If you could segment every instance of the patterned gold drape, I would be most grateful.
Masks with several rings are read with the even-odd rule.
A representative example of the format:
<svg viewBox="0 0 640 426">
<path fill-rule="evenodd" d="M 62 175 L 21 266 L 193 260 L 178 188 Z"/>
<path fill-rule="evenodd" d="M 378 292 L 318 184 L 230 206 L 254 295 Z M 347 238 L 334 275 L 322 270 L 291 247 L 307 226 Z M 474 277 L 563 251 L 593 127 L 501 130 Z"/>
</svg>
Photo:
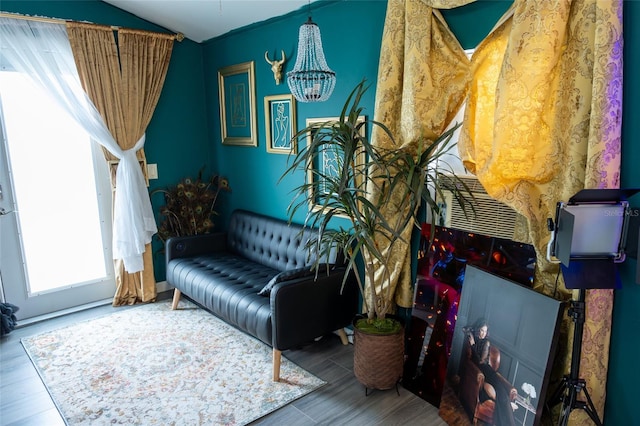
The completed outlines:
<svg viewBox="0 0 640 426">
<path fill-rule="evenodd" d="M 117 35 L 117 44 L 114 32 L 111 27 L 75 22 L 67 22 L 67 29 L 75 60 L 83 87 L 107 124 L 108 129 L 123 150 L 131 149 L 143 136 L 153 114 L 163 86 L 173 47 L 174 36 L 137 30 L 119 29 Z M 120 258 L 114 262 L 117 287 L 113 302 L 114 306 L 153 301 L 156 297 L 156 283 L 153 271 L 151 247 L 147 244 L 143 259 L 145 270 L 131 274 L 125 271 L 123 262 Z M 144 161 L 144 150 L 140 149 L 136 154 L 138 159 Z M 109 153 L 105 151 L 106 160 L 116 160 Z"/>
<path fill-rule="evenodd" d="M 415 151 L 421 138 L 432 141 L 446 129 L 464 100 L 469 79 L 468 68 L 469 61 L 459 43 L 449 29 L 440 13 L 421 1 L 389 0 L 387 10 L 380 56 L 376 93 L 375 120 L 385 123 L 394 135 L 395 143 L 410 151 Z M 408 245 L 400 242 L 394 246 L 391 255 L 391 264 L 402 264 L 403 268 L 392 268 L 390 286 L 396 287 L 396 303 L 403 307 L 412 307 L 413 295 L 411 277 L 411 261 Z M 378 146 L 387 146 L 392 143 L 375 126 L 372 139 Z M 377 291 L 386 284 L 381 270 L 377 270 L 375 279 Z M 404 241 L 409 241 L 413 227 L 409 226 L 403 234 Z M 393 204 L 388 204 L 390 210 L 387 214 L 393 213 Z M 367 283 L 367 292 L 371 292 L 371 284 Z"/>
<path fill-rule="evenodd" d="M 557 266 L 546 261 L 546 245 L 550 236 L 546 228 L 546 219 L 554 216 L 556 201 L 567 200 L 582 188 L 616 188 L 619 183 L 622 82 L 622 0 L 540 1 L 516 0 L 512 8 L 474 53 L 469 72 L 473 77 L 459 148 L 466 166 L 471 169 L 493 197 L 513 207 L 527 219 L 517 234 L 529 236 L 538 253 L 535 282 L 537 291 L 554 295 Z M 442 131 L 439 126 L 450 111 L 438 90 L 448 90 L 449 86 L 440 86 L 438 64 L 430 63 L 435 47 L 449 56 L 445 74 L 464 75 L 464 61 L 457 62 L 461 52 L 450 52 L 456 44 L 426 40 L 432 31 L 435 13 L 429 7 L 452 8 L 470 1 L 389 0 L 383 37 L 376 100 L 376 118 L 389 126 L 403 145 L 410 144 L 411 138 L 428 126 L 435 132 Z M 601 418 L 604 410 L 613 296 L 610 290 L 591 290 L 587 297 L 587 317 L 583 342 L 581 372 Z M 411 296 L 405 251 L 397 257 L 406 268 L 396 277 L 399 281 L 396 300 L 403 307 Z M 566 317 L 563 324 L 561 373 L 568 373 L 571 321 Z M 589 421 L 582 410 L 573 410 L 570 424 L 582 424 Z M 422 93 L 424 80 L 434 84 L 433 92 Z M 569 299 L 572 293 L 560 287 L 558 298 Z M 419 46 L 418 53 L 411 55 L 412 46 Z M 415 84 L 419 95 L 411 94 Z M 452 61 L 460 65 L 451 69 Z M 411 119 L 420 120 L 422 127 Z"/>
<path fill-rule="evenodd" d="M 622 86 L 622 2 L 592 0 L 576 2 L 515 2 L 512 17 L 481 44 L 472 58 L 474 81 L 482 81 L 482 86 L 496 88 L 495 95 L 482 93 L 481 84 L 473 85 L 459 145 L 466 166 L 471 169 L 493 197 L 510 205 L 527 218 L 527 232 L 538 253 L 535 283 L 537 290 L 549 295 L 554 295 L 558 267 L 546 261 L 546 245 L 550 236 L 545 224 L 546 219 L 554 216 L 557 201 L 567 200 L 582 188 L 618 188 L 619 182 Z M 604 410 L 613 296 L 611 289 L 588 291 L 586 320 L 580 374 L 587 382 L 588 389 L 601 418 Z M 563 327 L 564 373 L 568 373 L 569 361 L 568 356 L 570 319 L 565 317 Z M 574 410 L 571 420 L 577 424 L 588 420 L 583 410 Z M 558 290 L 562 299 L 569 299 L 572 295 L 563 287 Z"/>
</svg>

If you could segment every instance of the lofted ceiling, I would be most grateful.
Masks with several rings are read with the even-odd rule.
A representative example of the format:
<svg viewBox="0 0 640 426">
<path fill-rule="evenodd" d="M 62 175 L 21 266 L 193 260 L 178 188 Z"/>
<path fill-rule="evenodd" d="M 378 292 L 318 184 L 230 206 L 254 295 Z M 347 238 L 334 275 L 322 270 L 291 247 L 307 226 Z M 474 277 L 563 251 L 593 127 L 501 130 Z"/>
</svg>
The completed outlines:
<svg viewBox="0 0 640 426">
<path fill-rule="evenodd" d="M 188 38 L 198 43 L 224 34 L 232 30 L 263 21 L 295 11 L 310 4 L 311 0 L 101 0 L 143 19 L 177 33 L 182 33 Z"/>
</svg>

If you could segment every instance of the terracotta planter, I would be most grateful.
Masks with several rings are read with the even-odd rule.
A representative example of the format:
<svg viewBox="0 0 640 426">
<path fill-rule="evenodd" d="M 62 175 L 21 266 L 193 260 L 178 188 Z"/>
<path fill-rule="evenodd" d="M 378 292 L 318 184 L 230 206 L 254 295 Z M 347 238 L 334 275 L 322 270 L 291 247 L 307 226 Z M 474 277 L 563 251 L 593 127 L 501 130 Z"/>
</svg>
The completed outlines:
<svg viewBox="0 0 640 426">
<path fill-rule="evenodd" d="M 394 334 L 372 334 L 361 331 L 354 324 L 354 373 L 359 382 L 369 389 L 384 390 L 394 388 L 402 377 L 404 360 L 404 327 Z"/>
</svg>

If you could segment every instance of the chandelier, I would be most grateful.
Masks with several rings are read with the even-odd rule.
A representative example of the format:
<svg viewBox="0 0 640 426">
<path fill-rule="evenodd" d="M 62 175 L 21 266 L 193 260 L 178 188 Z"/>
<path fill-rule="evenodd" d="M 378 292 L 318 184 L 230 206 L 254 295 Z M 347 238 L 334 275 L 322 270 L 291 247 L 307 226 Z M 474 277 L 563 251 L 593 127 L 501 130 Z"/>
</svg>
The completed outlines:
<svg viewBox="0 0 640 426">
<path fill-rule="evenodd" d="M 312 20 L 310 15 L 308 21 L 300 27 L 299 33 L 298 50 L 297 58 L 293 70 L 287 73 L 287 81 L 291 92 L 298 101 L 303 102 L 319 102 L 327 100 L 331 95 L 334 89 L 336 80 L 335 72 L 330 69 L 326 62 L 323 50 L 319 27 Z"/>
</svg>

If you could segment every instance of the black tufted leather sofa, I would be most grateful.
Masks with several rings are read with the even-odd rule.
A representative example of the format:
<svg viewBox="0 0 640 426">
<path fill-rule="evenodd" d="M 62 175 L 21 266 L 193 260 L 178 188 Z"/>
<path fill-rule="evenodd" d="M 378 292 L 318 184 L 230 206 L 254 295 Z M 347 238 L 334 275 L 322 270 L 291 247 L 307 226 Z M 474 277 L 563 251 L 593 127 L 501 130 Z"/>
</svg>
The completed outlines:
<svg viewBox="0 0 640 426">
<path fill-rule="evenodd" d="M 309 266 L 313 262 L 305 246 L 314 231 L 295 224 L 243 210 L 236 210 L 232 214 L 227 232 L 172 238 L 166 242 L 167 282 L 175 288 L 173 308 L 177 306 L 182 293 L 228 323 L 257 338 L 273 348 L 273 380 L 279 382 L 281 352 L 309 342 L 318 337 L 336 330 L 347 344 L 343 328 L 351 323 L 357 309 L 358 291 L 355 281 L 350 276 L 341 292 L 345 267 L 336 265 L 335 255 L 329 266 L 316 275 Z M 271 290 L 262 290 L 269 283 Z"/>
</svg>

